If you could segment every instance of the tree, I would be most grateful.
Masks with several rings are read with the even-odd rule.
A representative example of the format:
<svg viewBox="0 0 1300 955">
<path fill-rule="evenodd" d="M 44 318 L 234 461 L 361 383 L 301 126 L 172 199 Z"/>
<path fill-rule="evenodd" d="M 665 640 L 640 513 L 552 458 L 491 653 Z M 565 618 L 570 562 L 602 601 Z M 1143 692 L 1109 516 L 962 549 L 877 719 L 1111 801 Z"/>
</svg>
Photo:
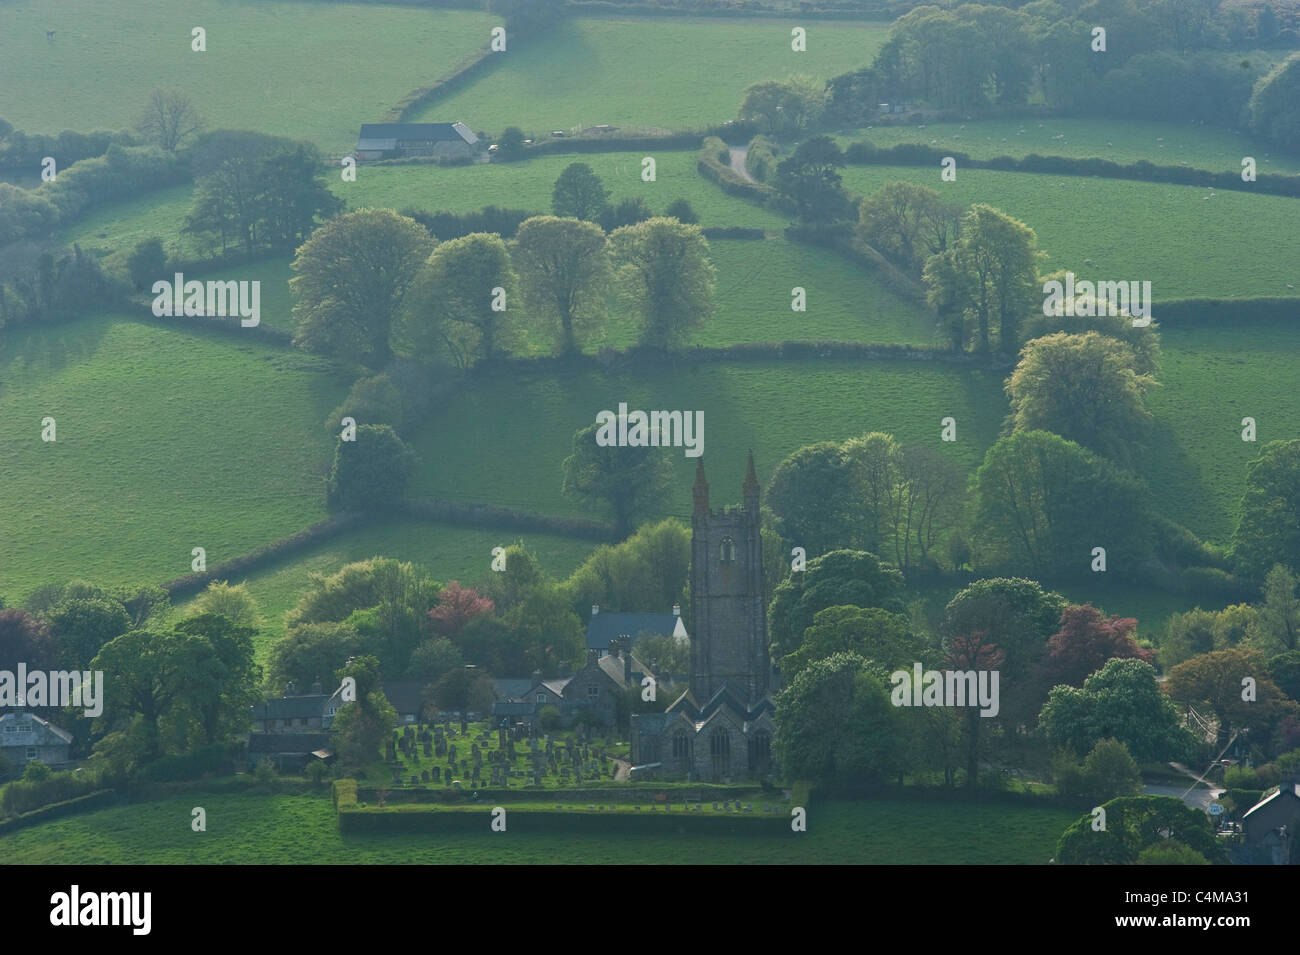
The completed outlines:
<svg viewBox="0 0 1300 955">
<path fill-rule="evenodd" d="M 1154 652 L 1138 646 L 1133 636 L 1138 624 L 1136 618 L 1105 617 L 1090 604 L 1067 606 L 1060 617 L 1060 629 L 1048 639 L 1045 674 L 1051 685 L 1063 684 L 1080 688 L 1088 676 L 1100 669 L 1112 658 L 1139 659 L 1149 663 L 1154 660 Z"/>
<path fill-rule="evenodd" d="M 935 190 L 918 184 L 901 181 L 888 183 L 859 203 L 857 228 L 859 237 L 864 242 L 912 273 L 919 275 L 928 257 L 946 252 L 958 235 L 961 213 L 959 207 L 946 204 Z"/>
<path fill-rule="evenodd" d="M 297 624 L 289 628 L 285 635 L 273 644 L 269 652 L 266 683 L 271 693 L 283 694 L 290 683 L 300 690 L 311 687 L 316 682 L 328 682 L 332 674 L 363 649 L 363 640 L 353 626 L 339 622 L 322 621 Z"/>
<path fill-rule="evenodd" d="M 659 217 L 617 230 L 608 238 L 620 288 L 626 300 L 641 316 L 640 344 L 665 350 L 679 345 L 690 330 L 712 315 L 714 310 L 715 271 L 709 260 L 709 246 L 697 226 L 683 224 L 673 219 Z"/>
<path fill-rule="evenodd" d="M 397 354 L 427 360 L 438 353 L 449 354 L 459 367 L 466 368 L 478 359 L 489 360 L 517 342 L 520 330 L 511 304 L 517 293 L 517 280 L 507 247 L 499 234 L 474 233 L 437 245 L 411 284 L 391 333 Z"/>
<path fill-rule="evenodd" d="M 664 213 L 664 217 L 673 218 L 685 224 L 698 224 L 698 217 L 687 199 L 679 198 L 669 204 Z"/>
<path fill-rule="evenodd" d="M 930 555 L 936 548 L 943 532 L 953 530 L 959 522 L 966 488 L 966 477 L 950 458 L 925 445 L 903 447 L 899 488 L 894 497 L 894 510 L 889 523 L 893 535 L 895 563 L 906 573 L 918 564 L 923 568 L 932 568 L 938 564 Z"/>
<path fill-rule="evenodd" d="M 155 280 L 162 276 L 166 267 L 166 257 L 161 240 L 155 237 L 137 243 L 127 260 L 127 268 L 133 287 L 137 290 L 143 290 L 150 287 Z"/>
<path fill-rule="evenodd" d="M 1170 669 L 1164 687 L 1170 698 L 1184 704 L 1203 704 L 1209 707 L 1218 721 L 1218 747 L 1226 748 L 1236 725 L 1249 730 L 1263 729 L 1285 711 L 1293 711 L 1296 705 L 1285 701 L 1285 696 L 1268 674 L 1264 656 L 1254 650 L 1233 649 L 1213 651 L 1194 657 Z M 1254 692 L 1248 696 L 1245 690 L 1247 677 L 1253 681 Z"/>
<path fill-rule="evenodd" d="M 137 125 L 138 130 L 151 141 L 169 151 L 173 151 L 186 139 L 198 132 L 203 126 L 203 121 L 189 97 L 178 91 L 155 88 L 150 94 L 147 105 Z"/>
<path fill-rule="evenodd" d="M 1273 657 L 1268 661 L 1268 671 L 1279 688 L 1289 697 L 1293 700 L 1300 701 L 1300 651 L 1293 650 Z"/>
<path fill-rule="evenodd" d="M 257 169 L 257 201 L 259 209 L 260 237 L 272 250 L 292 251 L 311 235 L 318 223 L 336 215 L 345 205 L 330 190 L 321 171 L 324 161 L 319 149 L 312 144 L 299 143 L 274 151 L 260 160 Z"/>
<path fill-rule="evenodd" d="M 844 165 L 844 154 L 830 136 L 821 135 L 802 141 L 792 155 L 778 164 L 774 184 L 778 194 L 792 201 L 801 220 L 810 223 L 828 223 L 840 218 L 850 210 L 842 188 L 842 179 L 837 169 Z"/>
<path fill-rule="evenodd" d="M 1296 105 L 1300 100 L 1300 53 L 1293 53 L 1256 83 L 1249 105 L 1251 124 L 1255 132 L 1291 150 L 1300 149 L 1300 111 Z"/>
<path fill-rule="evenodd" d="M 57 660 L 57 645 L 45 622 L 20 609 L 0 609 L 0 670 L 16 673 L 19 662 L 25 663 L 30 671 L 52 669 Z"/>
<path fill-rule="evenodd" d="M 522 155 L 525 148 L 523 131 L 517 126 L 509 126 L 504 129 L 498 139 L 498 153 L 504 157 L 514 158 Z"/>
<path fill-rule="evenodd" d="M 542 318 L 554 326 L 559 353 L 567 355 L 580 352 L 579 333 L 585 338 L 600 331 L 606 316 L 606 298 L 611 271 L 606 250 L 606 236 L 596 224 L 579 220 L 542 216 L 528 219 L 520 225 L 514 243 L 514 260 L 530 315 Z"/>
<path fill-rule="evenodd" d="M 599 225 L 607 232 L 611 232 L 618 228 L 635 224 L 652 218 L 654 214 L 643 197 L 627 197 L 614 204 L 607 204 L 598 218 Z"/>
<path fill-rule="evenodd" d="M 805 77 L 791 77 L 786 83 L 770 81 L 753 84 L 744 91 L 744 99 L 738 113 L 739 120 L 757 125 L 761 132 L 773 135 L 794 135 L 817 124 L 826 107 L 827 95 L 825 84 Z"/>
<path fill-rule="evenodd" d="M 1080 294 L 1075 297 L 1074 315 L 1053 315 L 1043 315 L 1042 310 L 1032 311 L 1021 325 L 1022 339 L 1025 343 L 1060 331 L 1075 336 L 1094 331 L 1107 338 L 1120 341 L 1132 350 L 1133 356 L 1131 367 L 1136 375 L 1154 377 L 1159 367 L 1159 324 L 1153 320 L 1143 326 L 1134 326 L 1131 314 L 1119 309 L 1117 314 L 1110 314 L 1108 301 L 1098 302 L 1096 296 Z M 1050 281 L 1060 281 L 1064 285 L 1066 272 L 1058 271 L 1042 277 L 1043 285 Z"/>
<path fill-rule="evenodd" d="M 650 512 L 665 493 L 671 478 L 671 466 L 660 449 L 598 445 L 596 437 L 600 427 L 594 423 L 576 431 L 573 441 L 573 453 L 563 461 L 564 476 L 562 490 L 568 496 L 606 509 L 613 517 L 616 536 L 621 539 L 631 533 L 637 518 Z"/>
<path fill-rule="evenodd" d="M 1141 438 L 1152 417 L 1144 406 L 1144 395 L 1156 383 L 1150 376 L 1137 374 L 1134 369 L 1135 357 L 1128 345 L 1091 331 L 1081 335 L 1055 333 L 1029 341 L 1022 351 L 1021 359 L 1005 386 L 1011 405 L 1010 420 L 1017 431 L 1049 430 L 1086 448 L 1123 462 L 1130 458 L 1130 446 Z"/>
<path fill-rule="evenodd" d="M 232 625 L 256 630 L 260 628 L 262 622 L 255 599 L 251 596 L 245 584 L 231 586 L 226 580 L 211 582 L 205 590 L 195 599 L 193 610 L 195 614 L 210 614 L 219 615 L 227 619 Z"/>
<path fill-rule="evenodd" d="M 654 609 L 663 612 L 684 602 L 691 557 L 691 533 L 679 520 L 669 519 L 653 524 L 644 524 L 628 538 L 614 545 L 600 545 L 573 573 L 565 584 L 575 612 L 584 617 L 591 605 L 598 605 L 606 611 L 636 612 Z"/>
<path fill-rule="evenodd" d="M 1232 555 L 1238 573 L 1256 580 L 1263 579 L 1272 566 L 1280 564 L 1294 571 L 1300 570 L 1300 476 L 1300 439 L 1285 441 L 1272 441 L 1265 445 L 1257 458 L 1248 465 L 1245 491 L 1240 511 L 1241 516 L 1233 538 Z"/>
<path fill-rule="evenodd" d="M 331 508 L 360 511 L 378 511 L 391 509 L 400 503 L 414 466 L 414 454 L 389 426 L 358 425 L 354 441 L 337 440 L 334 459 L 327 482 L 327 503 Z"/>
<path fill-rule="evenodd" d="M 662 681 L 669 677 L 688 674 L 690 670 L 689 642 L 670 635 L 659 635 L 646 633 L 638 636 L 634 646 L 635 655 Z M 638 698 L 642 688 L 636 687 Z"/>
<path fill-rule="evenodd" d="M 370 611 L 377 634 L 383 641 L 384 652 L 379 661 L 393 673 L 406 670 L 412 652 L 426 634 L 429 611 L 437 599 L 438 585 L 427 576 L 422 569 L 409 562 L 402 562 L 389 558 L 376 558 L 373 573 L 376 603 Z M 355 612 L 349 619 L 355 619 L 359 613 Z M 359 625 L 358 632 L 366 633 Z"/>
<path fill-rule="evenodd" d="M 864 551 L 835 550 L 810 560 L 805 571 L 793 574 L 775 589 L 769 609 L 769 630 L 773 658 L 778 659 L 797 650 L 818 612 L 835 606 L 875 607 L 899 614 L 905 613 L 902 575 L 895 568 Z"/>
<path fill-rule="evenodd" d="M 335 716 L 331 729 L 333 744 L 343 766 L 350 770 L 359 770 L 380 759 L 382 745 L 397 721 L 397 713 L 381 690 L 379 661 L 374 656 L 361 656 L 351 660 L 335 674 L 340 684 L 346 676 L 355 680 L 356 700 L 343 703 Z"/>
<path fill-rule="evenodd" d="M 1153 667 L 1144 661 L 1131 659 L 1112 659 L 1101 669 L 1087 678 L 1082 688 L 1060 685 L 1052 690 L 1039 716 L 1039 723 L 1048 742 L 1056 747 L 1067 747 L 1080 756 L 1092 749 L 1099 740 L 1113 738 L 1123 742 L 1135 760 L 1142 762 L 1187 759 L 1195 750 L 1196 738 L 1183 725 L 1173 701 L 1161 691 Z"/>
<path fill-rule="evenodd" d="M 804 633 L 799 647 L 779 661 L 783 674 L 790 676 L 804 669 L 812 663 L 840 652 L 852 652 L 888 670 L 909 666 L 920 657 L 921 648 L 910 632 L 909 622 L 906 616 L 881 609 L 837 605 L 820 611 L 814 616 L 813 623 Z"/>
<path fill-rule="evenodd" d="M 844 442 L 843 453 L 851 477 L 845 484 L 845 489 L 857 497 L 857 513 L 848 512 L 852 519 L 844 521 L 848 532 L 861 528 L 858 538 L 863 548 L 874 553 L 886 553 L 891 536 L 889 524 L 895 513 L 903 464 L 901 449 L 891 434 L 873 432 Z M 816 500 L 809 500 L 812 507 L 820 506 Z"/>
<path fill-rule="evenodd" d="M 1014 353 L 1019 347 L 1019 324 L 1032 308 L 1037 291 L 1037 263 L 1040 257 L 1035 232 L 1023 223 L 987 205 L 975 203 L 961 220 L 960 236 L 950 250 L 927 260 L 923 273 L 929 302 L 937 308 L 950 310 L 974 323 L 975 350 L 990 351 L 991 329 L 996 323 L 1000 351 Z"/>
<path fill-rule="evenodd" d="M 48 617 L 48 623 L 59 652 L 60 661 L 67 669 L 84 669 L 86 665 L 107 643 L 131 629 L 131 620 L 121 603 L 109 597 L 86 597 L 65 600 Z"/>
<path fill-rule="evenodd" d="M 1251 647 L 1272 656 L 1300 649 L 1300 599 L 1295 594 L 1297 581 L 1295 575 L 1280 564 L 1274 566 L 1266 576 L 1263 590 L 1264 602 L 1258 606 L 1254 626 L 1249 628 L 1249 642 Z"/>
<path fill-rule="evenodd" d="M 484 712 L 490 709 L 496 695 L 491 676 L 487 671 L 473 666 L 467 666 L 448 671 L 431 689 L 432 699 L 439 711 L 448 714 L 465 714 L 469 712 Z"/>
<path fill-rule="evenodd" d="M 495 608 L 492 600 L 482 596 L 473 588 L 462 587 L 457 580 L 452 580 L 439 592 L 437 603 L 427 614 L 430 628 L 435 635 L 457 640 L 468 623 L 478 616 L 493 613 Z"/>
<path fill-rule="evenodd" d="M 786 777 L 841 783 L 877 782 L 892 775 L 904 764 L 900 710 L 891 704 L 885 674 L 854 653 L 837 653 L 798 672 L 777 698 L 774 750 Z"/>
<path fill-rule="evenodd" d="M 1216 864 L 1227 864 L 1227 850 L 1217 839 L 1209 816 L 1201 810 L 1191 808 L 1174 796 L 1121 796 L 1102 805 L 1107 815 L 1105 829 L 1095 829 L 1093 813 L 1085 814 L 1064 832 L 1057 844 L 1055 861 L 1061 864 L 1130 864 L 1153 861 L 1152 854 L 1143 855 L 1145 849 L 1164 849 L 1164 855 L 1187 859 L 1183 849 L 1187 849 Z"/>
<path fill-rule="evenodd" d="M 298 251 L 292 267 L 297 274 L 288 283 L 298 300 L 293 309 L 297 325 L 295 343 L 309 350 L 358 359 L 373 367 L 385 364 L 392 356 L 389 340 L 391 326 L 410 284 L 428 258 L 435 241 L 419 223 L 389 210 L 366 209 L 337 216 L 315 231 Z"/>
<path fill-rule="evenodd" d="M 192 710 L 202 730 L 204 742 L 211 745 L 233 734 L 241 734 L 247 730 L 249 709 L 258 701 L 257 687 L 261 680 L 261 668 L 255 664 L 253 639 L 257 633 L 253 628 L 241 625 L 224 616 L 204 612 L 180 621 L 173 629 L 173 634 L 198 638 L 206 642 L 211 649 L 213 658 L 205 661 L 210 676 L 193 688 L 186 698 L 185 705 Z"/>
<path fill-rule="evenodd" d="M 432 684 L 448 672 L 464 666 L 464 660 L 460 651 L 452 641 L 444 637 L 437 637 L 423 642 L 412 653 L 407 669 L 407 678 L 419 681 L 424 685 Z"/>
<path fill-rule="evenodd" d="M 352 417 L 357 424 L 390 426 L 400 434 L 405 420 L 405 411 L 401 392 L 387 373 L 358 378 L 353 384 L 345 400 L 332 411 L 324 423 L 326 431 L 333 437 L 339 436 L 343 417 Z"/>
<path fill-rule="evenodd" d="M 506 547 L 502 556 L 505 569 L 489 572 L 477 588 L 480 593 L 491 599 L 498 614 L 507 613 L 524 602 L 536 591 L 551 586 L 551 581 L 541 567 L 536 556 L 526 548 L 521 541 Z M 480 614 L 467 624 L 465 631 L 469 630 L 477 623 L 492 619 L 488 614 Z M 465 632 L 465 640 L 469 641 L 469 634 Z"/>
<path fill-rule="evenodd" d="M 314 572 L 308 572 L 308 588 L 294 608 L 286 615 L 286 625 L 290 630 L 303 623 L 340 622 L 346 619 L 356 610 L 375 606 L 379 600 L 375 583 L 375 569 L 380 557 L 367 560 L 345 564 L 336 574 L 324 575 Z"/>
<path fill-rule="evenodd" d="M 1134 567 L 1150 554 L 1150 512 L 1146 487 L 1135 477 L 1060 436 L 1044 431 L 1027 431 L 1002 438 L 990 448 L 974 479 L 970 511 L 976 567 L 1039 575 L 1079 576 L 1090 570 L 1093 544 L 1104 547 L 1109 567 Z"/>
<path fill-rule="evenodd" d="M 190 151 L 190 168 L 195 180 L 195 199 L 182 231 L 194 236 L 204 248 L 220 248 L 223 253 L 233 244 L 238 244 L 249 257 L 258 249 L 269 246 L 269 225 L 265 211 L 279 201 L 268 194 L 268 172 L 265 162 L 270 156 L 299 146 L 289 139 L 245 130 L 219 130 L 202 137 Z M 315 166 L 304 170 L 309 178 L 315 176 Z M 326 193 L 323 200 L 333 204 L 333 199 Z M 323 187 L 318 185 L 315 193 L 319 196 Z"/>
<path fill-rule="evenodd" d="M 1143 793 L 1143 782 L 1139 766 L 1121 741 L 1111 739 L 1097 741 L 1082 765 L 1077 765 L 1069 752 L 1062 752 L 1054 762 L 1053 773 L 1056 779 L 1057 791 L 1059 795 L 1084 797 L 1099 803 L 1122 796 L 1133 796 Z"/>
<path fill-rule="evenodd" d="M 552 207 L 554 214 L 559 217 L 574 218 L 591 221 L 595 219 L 605 207 L 609 194 L 599 177 L 587 163 L 575 162 L 566 167 L 557 179 L 553 190 Z"/>
<path fill-rule="evenodd" d="M 841 446 L 832 442 L 822 442 L 801 448 L 780 462 L 772 475 L 764 498 L 775 516 L 787 547 L 802 546 L 807 553 L 816 554 L 861 543 L 869 550 L 875 551 L 879 538 L 872 533 L 861 502 L 856 494 L 854 462 Z"/>
</svg>

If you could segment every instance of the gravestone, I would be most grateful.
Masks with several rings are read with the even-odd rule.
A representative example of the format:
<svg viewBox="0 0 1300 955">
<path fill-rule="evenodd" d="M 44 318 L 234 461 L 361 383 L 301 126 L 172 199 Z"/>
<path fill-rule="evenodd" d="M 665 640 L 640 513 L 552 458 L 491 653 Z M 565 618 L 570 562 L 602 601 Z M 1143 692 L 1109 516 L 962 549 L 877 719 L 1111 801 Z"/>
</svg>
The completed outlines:
<svg viewBox="0 0 1300 955">
<path fill-rule="evenodd" d="M 429 783 L 431 780 L 430 772 L 427 770 L 423 770 L 421 773 L 421 779 L 422 783 Z"/>
<path fill-rule="evenodd" d="M 437 766 L 434 766 L 431 771 L 432 775 L 432 782 L 441 782 L 441 768 Z"/>
<path fill-rule="evenodd" d="M 410 785 L 418 785 L 419 781 L 419 777 L 415 774 L 411 774 L 409 778 Z"/>
</svg>

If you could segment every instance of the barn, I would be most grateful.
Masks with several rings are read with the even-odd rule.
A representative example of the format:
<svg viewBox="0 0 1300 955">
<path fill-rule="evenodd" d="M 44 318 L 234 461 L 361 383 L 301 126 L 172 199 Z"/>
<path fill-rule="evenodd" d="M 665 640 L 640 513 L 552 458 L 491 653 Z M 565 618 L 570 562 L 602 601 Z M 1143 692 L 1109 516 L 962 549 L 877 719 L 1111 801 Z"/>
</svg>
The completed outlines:
<svg viewBox="0 0 1300 955">
<path fill-rule="evenodd" d="M 482 145 L 477 136 L 464 123 L 411 123 L 362 124 L 355 155 L 358 161 L 413 157 L 451 158 L 463 156 L 472 158 L 481 151 Z"/>
</svg>

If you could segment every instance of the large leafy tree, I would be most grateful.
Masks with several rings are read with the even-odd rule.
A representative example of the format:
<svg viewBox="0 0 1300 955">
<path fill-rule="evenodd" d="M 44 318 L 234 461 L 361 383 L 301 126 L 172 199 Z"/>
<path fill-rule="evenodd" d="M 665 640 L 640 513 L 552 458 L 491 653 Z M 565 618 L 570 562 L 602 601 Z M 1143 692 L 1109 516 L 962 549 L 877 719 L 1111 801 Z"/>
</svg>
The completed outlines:
<svg viewBox="0 0 1300 955">
<path fill-rule="evenodd" d="M 1090 604 L 1068 606 L 1060 616 L 1060 628 L 1048 639 L 1045 675 L 1051 685 L 1082 686 L 1087 677 L 1113 658 L 1133 658 L 1152 663 L 1155 653 L 1139 646 L 1133 636 L 1138 624 L 1136 618 L 1105 617 Z"/>
<path fill-rule="evenodd" d="M 414 454 L 389 426 L 358 425 L 354 440 L 348 442 L 341 437 L 337 440 L 334 459 L 327 483 L 327 501 L 331 507 L 345 510 L 372 511 L 391 509 L 400 503 L 414 465 Z"/>
<path fill-rule="evenodd" d="M 866 526 L 863 505 L 856 492 L 853 463 L 841 446 L 833 442 L 822 442 L 801 448 L 780 462 L 772 474 L 765 498 L 777 520 L 781 535 L 788 547 L 801 546 L 807 553 L 815 555 L 860 543 L 874 551 L 880 538 Z"/>
<path fill-rule="evenodd" d="M 304 623 L 293 626 L 272 646 L 268 655 L 267 688 L 270 693 L 281 694 L 290 683 L 300 690 L 310 687 L 317 682 L 328 683 L 332 674 L 346 663 L 347 659 L 361 652 L 364 642 L 354 626 L 341 622 L 321 621 Z"/>
<path fill-rule="evenodd" d="M 657 217 L 615 230 L 609 237 L 609 246 L 617 272 L 618 285 L 625 299 L 641 317 L 640 343 L 663 350 L 679 345 L 691 330 L 714 313 L 715 271 L 709 259 L 709 247 L 698 226 L 688 225 L 667 217 Z"/>
<path fill-rule="evenodd" d="M 810 560 L 805 571 L 794 573 L 776 588 L 769 610 L 769 630 L 773 658 L 781 658 L 798 649 L 808 628 L 813 625 L 817 613 L 828 608 L 847 605 L 862 608 L 879 608 L 895 613 L 904 613 L 903 591 L 904 583 L 901 573 L 895 568 L 864 551 L 836 550 Z"/>
<path fill-rule="evenodd" d="M 1160 690 L 1154 669 L 1144 661 L 1132 659 L 1112 659 L 1101 669 L 1087 678 L 1082 688 L 1060 685 L 1053 689 L 1039 716 L 1039 723 L 1049 744 L 1070 749 L 1080 757 L 1089 752 L 1100 739 L 1114 738 L 1123 742 L 1135 759 L 1142 762 L 1189 758 L 1195 748 L 1195 736 L 1183 726 L 1174 702 Z"/>
<path fill-rule="evenodd" d="M 802 141 L 792 155 L 778 164 L 774 184 L 778 193 L 793 203 L 801 220 L 810 223 L 828 223 L 852 211 L 842 190 L 842 178 L 837 170 L 845 164 L 843 152 L 830 136 L 820 135 Z"/>
<path fill-rule="evenodd" d="M 397 721 L 397 713 L 382 692 L 379 661 L 373 656 L 361 656 L 351 660 L 335 674 L 339 683 L 349 677 L 355 680 L 356 700 L 344 703 L 335 716 L 331 729 L 332 738 L 341 763 L 348 769 L 361 769 L 380 758 L 382 744 Z"/>
<path fill-rule="evenodd" d="M 44 621 L 20 609 L 0 609 L 0 669 L 15 673 L 19 662 L 24 662 L 30 670 L 45 670 L 54 666 L 57 659 L 57 647 L 53 637 Z"/>
<path fill-rule="evenodd" d="M 1252 127 L 1261 135 L 1291 149 L 1300 148 L 1300 85 L 1300 52 L 1292 54 L 1260 80 L 1256 86 L 1249 105 Z"/>
<path fill-rule="evenodd" d="M 516 300 L 517 280 L 509 252 L 500 235 L 489 233 L 473 233 L 437 245 L 412 283 L 391 333 L 396 352 L 426 361 L 437 355 L 448 355 L 463 369 L 479 359 L 490 360 L 519 341 L 521 328 L 515 316 L 521 311 Z"/>
<path fill-rule="evenodd" d="M 1055 860 L 1062 864 L 1135 864 L 1144 850 L 1159 846 L 1184 846 L 1212 863 L 1224 864 L 1228 861 L 1226 849 L 1215 836 L 1213 826 L 1207 814 L 1184 804 L 1180 799 L 1168 796 L 1124 796 L 1106 802 L 1102 807 L 1106 813 L 1105 829 L 1094 829 L 1094 814 L 1085 814 L 1063 833 L 1057 845 Z"/>
<path fill-rule="evenodd" d="M 885 668 L 910 667 L 913 661 L 920 659 L 921 647 L 911 633 L 907 616 L 878 608 L 865 608 L 850 606 L 835 606 L 820 611 L 814 616 L 813 623 L 804 633 L 800 647 L 780 660 L 782 672 L 788 675 L 795 674 L 812 663 L 840 652 L 852 652 Z"/>
<path fill-rule="evenodd" d="M 976 567 L 1039 575 L 1077 576 L 1090 570 L 1093 547 L 1105 548 L 1109 568 L 1133 567 L 1150 553 L 1148 492 L 1138 479 L 1066 439 L 1046 431 L 1017 432 L 994 443 L 976 473 L 970 507 Z"/>
<path fill-rule="evenodd" d="M 761 132 L 774 135 L 796 134 L 817 122 L 827 105 L 827 93 L 824 84 L 802 77 L 792 77 L 785 82 L 767 81 L 754 84 L 746 88 L 738 116 L 740 120 L 754 123 Z"/>
<path fill-rule="evenodd" d="M 1031 340 L 1024 347 L 1020 361 L 1005 384 L 1011 407 L 1010 419 L 1016 431 L 1049 430 L 1086 448 L 1120 461 L 1128 461 L 1132 444 L 1143 436 L 1151 417 L 1144 404 L 1145 394 L 1156 382 L 1149 376 L 1136 373 L 1133 349 L 1122 342 L 1090 331 L 1078 336 L 1058 332 Z"/>
<path fill-rule="evenodd" d="M 691 560 L 690 531 L 679 521 L 670 519 L 658 523 L 642 525 L 631 537 L 615 545 L 601 545 L 575 570 L 565 585 L 571 595 L 575 611 L 583 616 L 591 605 L 599 605 L 604 611 L 629 612 L 648 611 L 667 612 L 672 606 L 683 604 Z"/>
<path fill-rule="evenodd" d="M 343 209 L 343 202 L 331 192 L 322 173 L 323 161 L 319 149 L 311 144 L 298 143 L 293 146 L 280 149 L 265 157 L 258 167 L 260 229 L 263 240 L 273 249 L 290 251 L 311 235 L 319 221 L 327 220 Z"/>
<path fill-rule="evenodd" d="M 888 183 L 859 203 L 858 235 L 863 241 L 907 270 L 919 275 L 927 257 L 945 252 L 957 238 L 960 221 L 960 208 L 943 202 L 939 193 L 929 187 L 901 181 Z"/>
<path fill-rule="evenodd" d="M 557 179 L 553 190 L 552 209 L 556 216 L 591 221 L 596 219 L 605 208 L 609 195 L 598 175 L 586 163 L 576 162 L 566 167 Z"/>
<path fill-rule="evenodd" d="M 428 611 L 429 627 L 435 635 L 454 640 L 458 639 L 467 624 L 477 616 L 494 612 L 493 600 L 479 594 L 475 589 L 461 586 L 458 581 L 452 580 L 438 593 L 437 604 Z"/>
<path fill-rule="evenodd" d="M 256 703 L 258 696 L 257 688 L 261 680 L 261 668 L 255 664 L 253 639 L 257 630 L 239 624 L 219 614 L 203 613 L 181 620 L 174 628 L 174 634 L 201 638 L 207 642 L 213 651 L 214 660 L 205 661 L 205 665 L 212 670 L 211 678 L 201 682 L 186 702 L 193 711 L 206 743 L 215 743 L 228 735 L 246 732 L 249 708 Z"/>
<path fill-rule="evenodd" d="M 1296 596 L 1296 576 L 1281 565 L 1275 565 L 1266 576 L 1263 591 L 1264 601 L 1256 609 L 1256 615 L 1248 629 L 1248 641 L 1252 648 L 1273 655 L 1300 650 L 1300 597 Z"/>
<path fill-rule="evenodd" d="M 129 631 L 133 625 L 130 616 L 120 602 L 107 596 L 68 599 L 57 606 L 48 616 L 48 622 L 63 665 L 70 669 L 81 669 L 111 640 Z"/>
<path fill-rule="evenodd" d="M 1296 704 L 1285 700 L 1285 696 L 1269 675 L 1264 655 L 1252 650 L 1226 649 L 1198 655 L 1172 668 L 1163 687 L 1170 698 L 1184 704 L 1202 704 L 1208 706 L 1218 720 L 1218 747 L 1226 747 L 1234 729 L 1258 730 L 1269 726 L 1279 715 L 1296 715 Z M 1254 693 L 1246 693 L 1246 679 L 1253 680 Z"/>
<path fill-rule="evenodd" d="M 998 349 L 1009 354 L 1019 350 L 1019 324 L 1032 311 L 1037 293 L 1037 263 L 1040 257 L 1035 232 L 1023 223 L 988 205 L 974 204 L 961 221 L 960 237 L 948 251 L 928 259 L 923 274 L 931 304 L 947 312 L 965 317 L 973 326 L 975 349 L 986 353 L 991 347 L 991 329 L 998 328 Z"/>
<path fill-rule="evenodd" d="M 650 512 L 666 491 L 671 475 L 671 466 L 660 448 L 601 446 L 595 441 L 599 427 L 594 423 L 576 431 L 573 441 L 573 453 L 563 461 L 564 476 L 562 488 L 565 494 L 579 500 L 602 507 L 612 515 L 616 534 L 620 539 L 631 533 L 637 518 Z"/>
<path fill-rule="evenodd" d="M 224 617 L 234 626 L 258 629 L 262 623 L 256 601 L 249 592 L 245 584 L 230 585 L 227 580 L 211 581 L 208 586 L 195 600 L 192 608 L 195 614 L 214 614 Z"/>
<path fill-rule="evenodd" d="M 531 218 L 521 223 L 514 242 L 514 258 L 530 315 L 554 324 L 560 354 L 571 354 L 580 350 L 579 333 L 585 336 L 598 331 L 605 316 L 610 268 L 604 233 L 596 223 L 542 216 Z"/>
<path fill-rule="evenodd" d="M 298 300 L 293 309 L 297 325 L 295 342 L 309 350 L 358 359 L 375 368 L 391 359 L 390 330 L 410 284 L 426 261 L 436 242 L 418 222 L 389 210 L 364 209 L 335 217 L 320 228 L 299 248 L 291 268 L 297 273 L 289 283 Z"/>
<path fill-rule="evenodd" d="M 815 662 L 795 675 L 778 697 L 774 751 L 787 777 L 845 783 L 877 782 L 900 770 L 905 760 L 900 711 L 890 703 L 886 674 L 855 653 L 839 653 Z"/>
<path fill-rule="evenodd" d="M 1300 570 L 1300 439 L 1269 442 L 1247 468 L 1246 489 L 1242 502 L 1240 519 L 1233 538 L 1233 554 L 1238 572 L 1256 579 L 1262 579 L 1274 564 L 1281 564 L 1293 570 Z"/>
</svg>

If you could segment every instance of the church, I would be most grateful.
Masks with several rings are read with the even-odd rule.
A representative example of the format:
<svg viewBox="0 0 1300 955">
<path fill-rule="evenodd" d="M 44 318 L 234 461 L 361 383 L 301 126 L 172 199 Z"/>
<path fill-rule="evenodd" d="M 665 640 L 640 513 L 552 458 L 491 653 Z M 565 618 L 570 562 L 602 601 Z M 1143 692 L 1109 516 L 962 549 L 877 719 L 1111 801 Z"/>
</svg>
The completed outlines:
<svg viewBox="0 0 1300 955">
<path fill-rule="evenodd" d="M 698 464 L 693 488 L 692 551 L 690 578 L 691 639 L 689 688 L 661 714 L 638 714 L 631 716 L 631 757 L 634 766 L 644 766 L 662 777 L 712 781 L 758 776 L 771 771 L 775 679 L 769 657 L 760 528 L 759 489 L 751 451 L 742 488 L 742 506 L 712 510 L 702 458 Z"/>
</svg>

